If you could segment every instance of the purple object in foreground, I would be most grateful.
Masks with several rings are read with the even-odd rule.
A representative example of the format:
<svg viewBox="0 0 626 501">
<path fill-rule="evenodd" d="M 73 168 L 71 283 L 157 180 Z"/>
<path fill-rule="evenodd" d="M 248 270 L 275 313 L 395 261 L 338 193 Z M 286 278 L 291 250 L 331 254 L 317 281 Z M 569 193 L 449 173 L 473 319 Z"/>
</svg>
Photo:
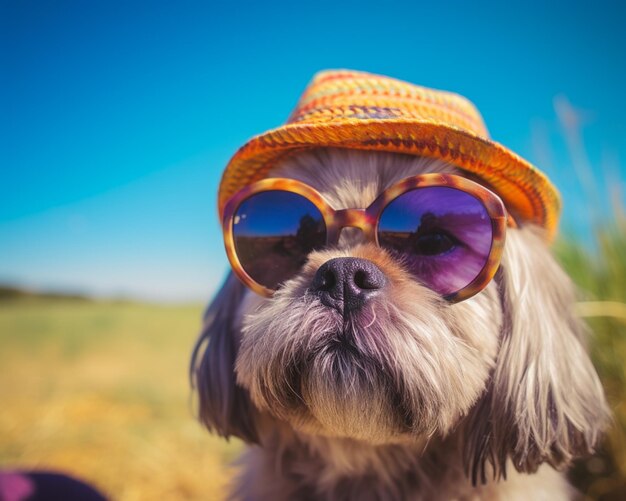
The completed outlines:
<svg viewBox="0 0 626 501">
<path fill-rule="evenodd" d="M 0 501 L 107 501 L 105 497 L 94 488 L 79 480 L 63 474 L 48 472 L 34 472 L 0 471 Z"/>
</svg>

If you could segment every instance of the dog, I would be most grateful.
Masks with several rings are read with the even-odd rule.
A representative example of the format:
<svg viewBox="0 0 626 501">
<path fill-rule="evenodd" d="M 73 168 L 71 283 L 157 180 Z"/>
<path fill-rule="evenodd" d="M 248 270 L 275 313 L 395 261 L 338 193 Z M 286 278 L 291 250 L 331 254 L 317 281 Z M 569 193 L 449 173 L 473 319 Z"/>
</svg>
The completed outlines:
<svg viewBox="0 0 626 501">
<path fill-rule="evenodd" d="M 416 183 L 441 179 L 493 187 L 447 158 L 326 145 L 294 151 L 275 162 L 266 177 L 291 182 L 332 207 L 341 227 L 333 242 L 307 249 L 304 261 L 270 292 L 268 285 L 279 268 L 264 260 L 254 281 L 229 254 L 238 276 L 231 273 L 205 314 L 204 325 L 192 355 L 191 375 L 199 397 L 199 418 L 208 429 L 225 437 L 236 436 L 251 444 L 241 460 L 242 471 L 231 497 L 245 500 L 568 499 L 577 495 L 561 472 L 578 456 L 591 454 L 609 420 L 603 389 L 585 349 L 585 325 L 574 315 L 575 287 L 550 253 L 546 226 L 510 216 L 497 264 L 481 286 L 460 298 L 436 281 L 447 273 L 459 273 L 449 261 L 433 278 L 423 270 L 416 273 L 406 255 L 391 250 L 351 219 L 361 213 L 344 211 L 367 208 L 408 180 Z M 426 233 L 417 244 L 424 255 L 447 256 L 456 245 L 443 233 Z M 497 235 L 492 237 L 490 253 L 495 251 Z"/>
</svg>

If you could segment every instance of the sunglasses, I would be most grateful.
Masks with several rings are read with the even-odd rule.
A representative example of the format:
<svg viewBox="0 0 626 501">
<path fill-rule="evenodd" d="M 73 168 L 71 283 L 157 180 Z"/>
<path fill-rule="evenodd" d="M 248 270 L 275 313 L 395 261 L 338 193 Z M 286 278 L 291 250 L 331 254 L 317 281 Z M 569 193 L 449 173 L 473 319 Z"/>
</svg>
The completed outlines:
<svg viewBox="0 0 626 501">
<path fill-rule="evenodd" d="M 367 208 L 344 209 L 336 210 L 313 188 L 297 180 L 277 178 L 261 180 L 242 189 L 230 198 L 225 207 L 223 219 L 224 238 L 227 255 L 234 271 L 244 284 L 260 295 L 269 297 L 287 280 L 295 276 L 303 267 L 310 253 L 337 244 L 342 229 L 346 227 L 360 228 L 367 240 L 388 251 L 418 281 L 451 302 L 463 301 L 481 291 L 493 277 L 500 263 L 507 224 L 514 225 L 499 197 L 481 185 L 460 176 L 441 174 L 424 174 L 405 179 L 387 189 Z"/>
</svg>

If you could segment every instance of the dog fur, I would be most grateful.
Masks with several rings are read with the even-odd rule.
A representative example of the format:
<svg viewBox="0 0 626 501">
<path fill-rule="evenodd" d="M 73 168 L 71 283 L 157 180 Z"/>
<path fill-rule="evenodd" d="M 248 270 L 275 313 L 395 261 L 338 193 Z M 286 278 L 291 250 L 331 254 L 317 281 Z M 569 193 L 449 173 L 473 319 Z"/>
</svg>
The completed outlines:
<svg viewBox="0 0 626 501">
<path fill-rule="evenodd" d="M 249 500 L 316 499 L 343 500 L 466 499 L 568 499 L 575 494 L 560 472 L 577 456 L 591 453 L 609 416 L 600 382 L 585 350 L 585 327 L 573 312 L 575 288 L 550 253 L 538 227 L 524 225 L 508 230 L 501 265 L 493 281 L 477 295 L 457 304 L 449 304 L 414 279 L 388 253 L 363 239 L 359 230 L 345 228 L 337 247 L 311 253 L 303 270 L 268 299 L 254 295 L 231 274 L 205 315 L 204 327 L 192 355 L 191 375 L 199 396 L 199 417 L 208 429 L 225 437 L 236 436 L 251 444 L 241 461 L 243 470 L 232 498 Z M 443 161 L 389 153 L 334 149 L 316 149 L 287 158 L 273 170 L 272 176 L 298 179 L 317 189 L 334 208 L 367 207 L 383 189 L 406 177 L 427 172 L 464 173 Z M 363 310 L 346 318 L 306 292 L 318 267 L 331 258 L 347 256 L 372 260 L 387 276 L 386 292 L 369 301 Z"/>
</svg>

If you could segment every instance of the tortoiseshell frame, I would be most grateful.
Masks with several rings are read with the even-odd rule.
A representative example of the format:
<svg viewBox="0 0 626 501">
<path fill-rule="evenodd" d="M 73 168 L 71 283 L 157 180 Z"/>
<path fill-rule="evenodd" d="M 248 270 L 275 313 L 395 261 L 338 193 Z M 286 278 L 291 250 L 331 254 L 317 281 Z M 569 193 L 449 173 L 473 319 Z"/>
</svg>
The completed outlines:
<svg viewBox="0 0 626 501">
<path fill-rule="evenodd" d="M 313 188 L 299 181 L 283 178 L 270 178 L 259 181 L 243 188 L 230 198 L 226 204 L 222 220 L 225 246 L 226 252 L 234 272 L 242 282 L 252 290 L 262 296 L 271 297 L 274 291 L 258 283 L 249 276 L 239 261 L 235 248 L 233 229 L 233 220 L 236 210 L 244 200 L 257 193 L 268 191 L 287 191 L 303 196 L 314 204 L 320 212 L 326 225 L 327 236 L 326 245 L 334 245 L 338 243 L 341 230 L 346 227 L 359 228 L 368 240 L 378 244 L 378 231 L 379 217 L 390 202 L 406 192 L 416 189 L 428 187 L 448 187 L 457 189 L 472 195 L 481 202 L 486 209 L 492 223 L 492 245 L 485 265 L 475 279 L 459 291 L 443 296 L 449 302 L 459 302 L 473 296 L 486 287 L 498 269 L 504 245 L 506 225 L 516 227 L 514 220 L 508 215 L 501 199 L 491 191 L 477 183 L 457 175 L 431 173 L 409 177 L 393 185 L 380 194 L 372 204 L 366 209 L 353 208 L 336 210 Z"/>
</svg>

